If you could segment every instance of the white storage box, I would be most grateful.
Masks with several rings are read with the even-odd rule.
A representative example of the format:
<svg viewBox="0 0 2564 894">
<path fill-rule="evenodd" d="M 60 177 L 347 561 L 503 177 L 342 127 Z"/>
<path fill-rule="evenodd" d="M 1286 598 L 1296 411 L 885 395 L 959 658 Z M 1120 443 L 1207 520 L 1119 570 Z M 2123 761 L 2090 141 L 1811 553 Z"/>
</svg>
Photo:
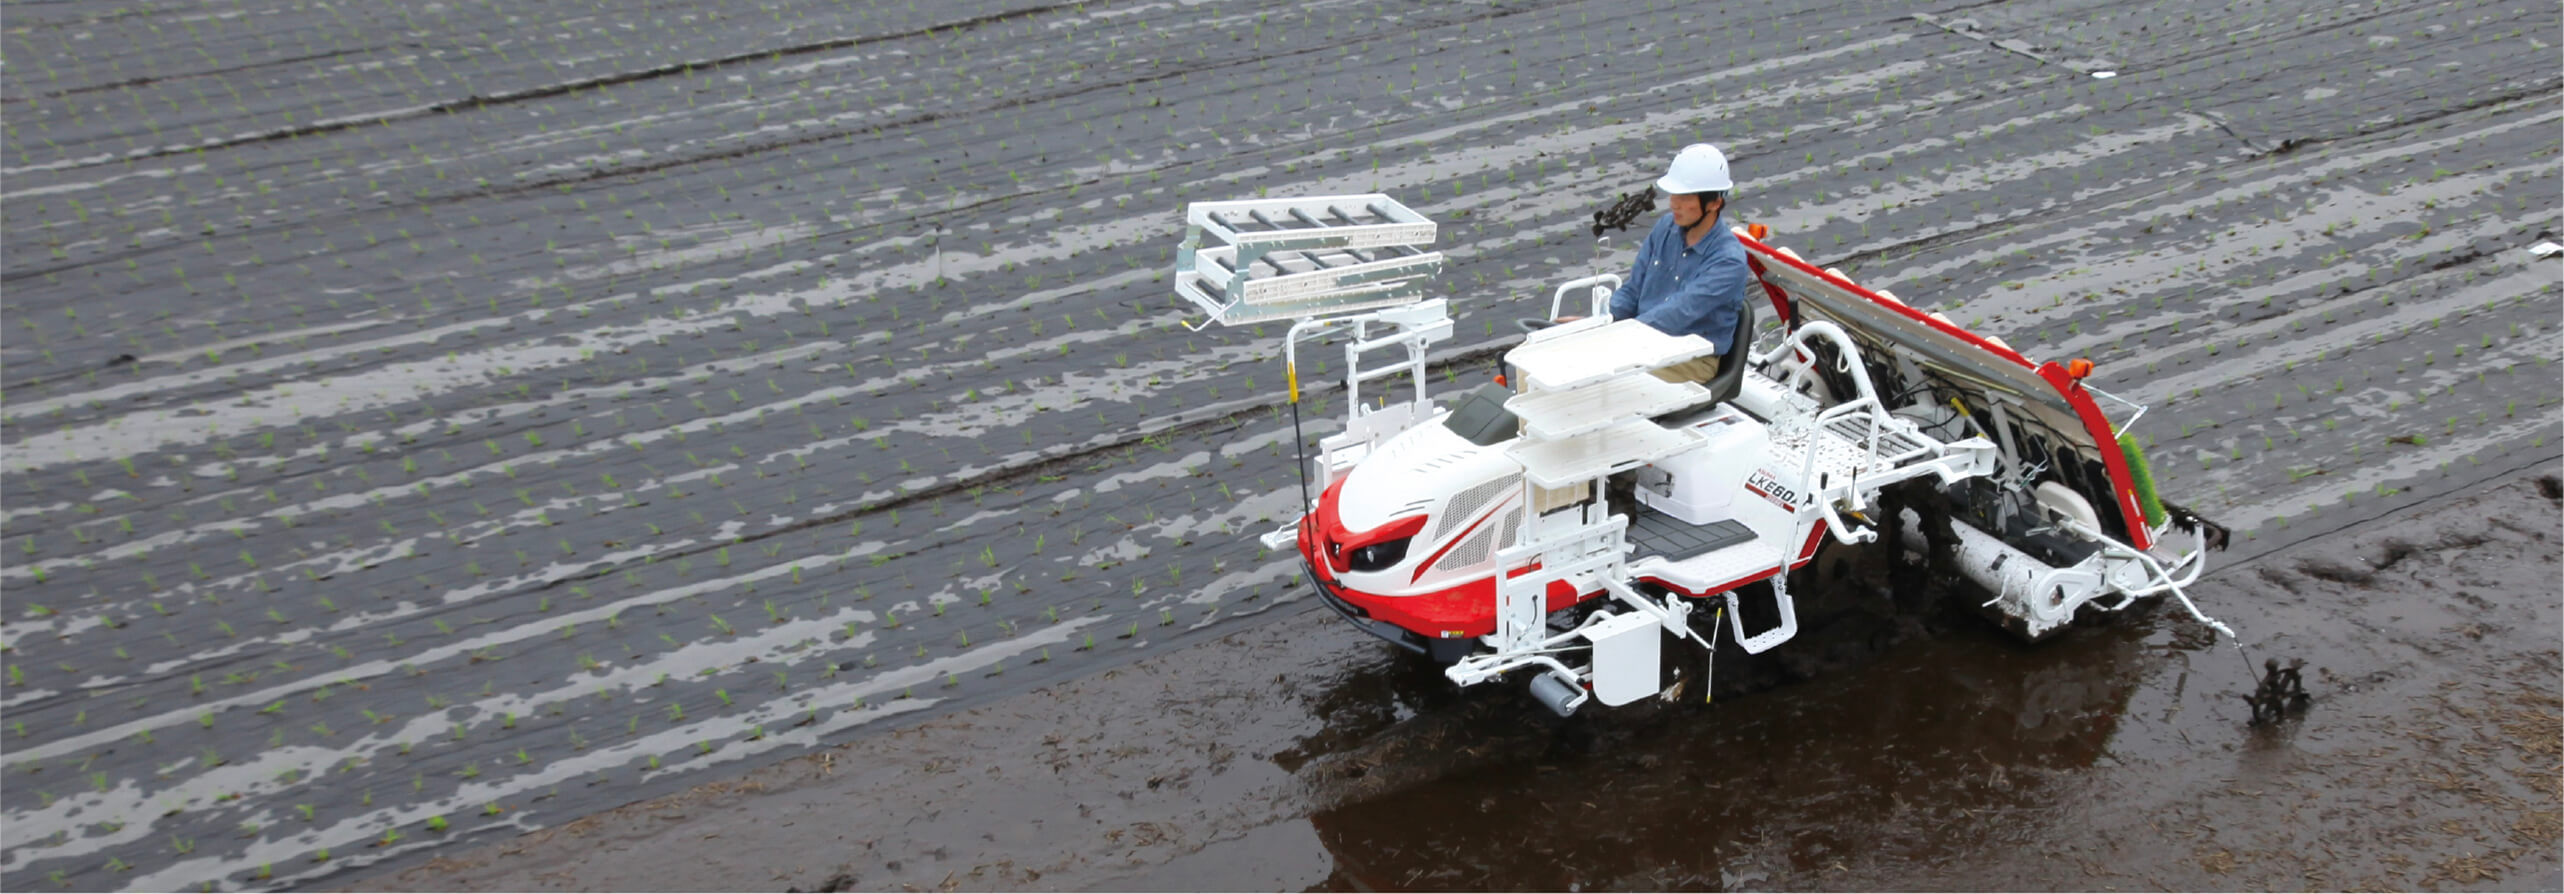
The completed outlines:
<svg viewBox="0 0 2564 894">
<path fill-rule="evenodd" d="M 1669 477 L 1660 490 L 1642 485 L 1635 493 L 1641 504 L 1694 525 L 1705 525 L 1731 517 L 1730 501 L 1759 463 L 1765 462 L 1767 438 L 1763 425 L 1730 406 L 1716 415 L 1684 427 L 1704 437 L 1702 445 L 1654 462 L 1654 467 Z"/>
</svg>

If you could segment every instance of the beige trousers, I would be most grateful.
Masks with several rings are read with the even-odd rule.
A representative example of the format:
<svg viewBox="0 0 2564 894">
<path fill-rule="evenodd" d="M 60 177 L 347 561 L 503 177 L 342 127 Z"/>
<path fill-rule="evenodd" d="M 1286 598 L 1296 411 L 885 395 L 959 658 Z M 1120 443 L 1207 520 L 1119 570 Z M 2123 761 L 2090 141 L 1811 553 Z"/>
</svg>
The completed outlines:
<svg viewBox="0 0 2564 894">
<path fill-rule="evenodd" d="M 1672 365 L 1655 371 L 1654 375 L 1662 380 L 1670 382 L 1693 382 L 1705 384 L 1718 373 L 1720 362 L 1720 357 L 1713 355 Z"/>
</svg>

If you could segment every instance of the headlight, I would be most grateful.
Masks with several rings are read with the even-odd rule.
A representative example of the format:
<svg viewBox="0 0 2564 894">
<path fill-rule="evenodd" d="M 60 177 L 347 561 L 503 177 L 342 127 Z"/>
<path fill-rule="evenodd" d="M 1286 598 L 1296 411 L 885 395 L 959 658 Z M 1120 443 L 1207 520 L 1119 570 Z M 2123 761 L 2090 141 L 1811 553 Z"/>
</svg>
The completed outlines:
<svg viewBox="0 0 2564 894">
<path fill-rule="evenodd" d="M 1374 572 L 1385 570 L 1395 565 L 1404 558 L 1412 537 L 1402 537 L 1365 546 L 1351 551 L 1348 562 L 1351 571 Z"/>
</svg>

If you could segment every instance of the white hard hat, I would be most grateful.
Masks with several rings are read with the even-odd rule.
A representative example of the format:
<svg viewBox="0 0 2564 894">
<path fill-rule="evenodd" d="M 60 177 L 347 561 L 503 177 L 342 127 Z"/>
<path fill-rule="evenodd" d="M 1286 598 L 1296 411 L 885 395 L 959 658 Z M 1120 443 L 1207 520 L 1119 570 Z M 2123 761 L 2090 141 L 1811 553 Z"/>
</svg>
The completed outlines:
<svg viewBox="0 0 2564 894">
<path fill-rule="evenodd" d="M 1660 190 L 1672 195 L 1727 191 L 1733 188 L 1727 161 L 1722 152 L 1714 146 L 1706 143 L 1694 143 L 1682 149 L 1671 163 L 1667 173 L 1654 184 Z"/>
</svg>

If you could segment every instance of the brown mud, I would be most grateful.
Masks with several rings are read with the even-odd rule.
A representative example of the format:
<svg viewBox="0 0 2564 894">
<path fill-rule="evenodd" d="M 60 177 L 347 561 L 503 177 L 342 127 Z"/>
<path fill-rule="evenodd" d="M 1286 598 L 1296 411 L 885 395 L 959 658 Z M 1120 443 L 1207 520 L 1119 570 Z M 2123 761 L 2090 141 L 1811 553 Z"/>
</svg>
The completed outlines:
<svg viewBox="0 0 2564 894">
<path fill-rule="evenodd" d="M 2529 474 L 2220 568 L 2194 595 L 2248 637 L 2253 658 L 2304 659 L 2312 704 L 2273 725 L 2250 724 L 2248 663 L 2177 609 L 2160 603 L 2028 648 L 1979 623 L 1909 639 L 1875 661 L 1755 695 L 1553 719 L 1510 686 L 1455 692 L 1433 670 L 1315 611 L 752 773 L 357 882 L 359 890 L 1272 889 L 2343 889 L 2558 890 L 2564 716 L 2559 716 L 2559 512 L 2555 477 Z"/>
</svg>

